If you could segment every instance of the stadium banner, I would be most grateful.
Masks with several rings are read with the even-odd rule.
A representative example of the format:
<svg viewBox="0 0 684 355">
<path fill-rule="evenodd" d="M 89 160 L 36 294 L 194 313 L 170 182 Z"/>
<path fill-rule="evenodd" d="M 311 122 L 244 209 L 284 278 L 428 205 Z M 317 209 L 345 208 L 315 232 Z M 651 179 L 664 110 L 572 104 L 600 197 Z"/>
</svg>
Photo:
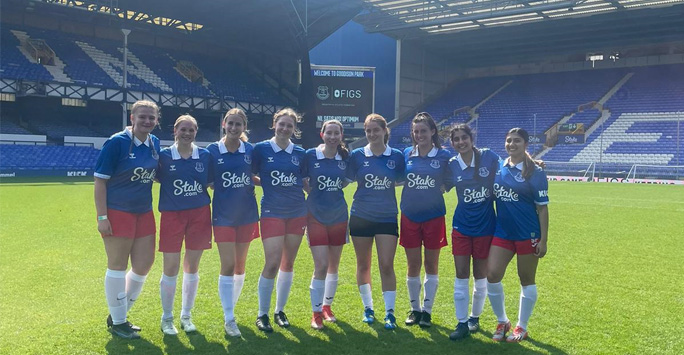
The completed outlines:
<svg viewBox="0 0 684 355">
<path fill-rule="evenodd" d="M 321 127 L 323 122 L 334 119 L 340 120 L 345 128 L 352 128 L 363 129 L 363 121 L 368 114 L 374 112 L 375 80 L 375 67 L 337 66 L 311 65 L 311 73 L 315 92 L 317 120 L 316 127 Z"/>
<path fill-rule="evenodd" d="M 540 134 L 536 135 L 530 135 L 529 138 L 529 143 L 532 144 L 545 144 L 546 142 L 546 134 Z"/>
<path fill-rule="evenodd" d="M 43 176 L 62 177 L 80 177 L 93 176 L 94 171 L 90 169 L 2 169 L 0 172 L 0 179 L 7 179 L 25 177 L 39 177 Z"/>
<path fill-rule="evenodd" d="M 557 144 L 580 144 L 585 143 L 585 138 L 583 133 L 581 134 L 559 134 Z"/>
<path fill-rule="evenodd" d="M 632 179 L 613 177 L 596 178 L 582 177 L 554 176 L 547 176 L 547 181 L 560 181 L 583 182 L 593 182 L 616 183 L 630 183 L 643 184 L 666 185 L 684 185 L 684 180 L 667 180 L 645 179 Z"/>
</svg>

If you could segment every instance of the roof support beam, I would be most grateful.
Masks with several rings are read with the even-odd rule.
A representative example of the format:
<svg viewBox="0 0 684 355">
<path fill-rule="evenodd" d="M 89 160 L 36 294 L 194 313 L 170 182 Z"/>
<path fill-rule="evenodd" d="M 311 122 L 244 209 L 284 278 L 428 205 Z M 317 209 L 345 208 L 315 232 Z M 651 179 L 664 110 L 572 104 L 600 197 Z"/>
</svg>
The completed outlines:
<svg viewBox="0 0 684 355">
<path fill-rule="evenodd" d="M 366 27 L 366 31 L 370 33 L 385 32 L 389 31 L 423 27 L 434 26 L 487 19 L 499 17 L 510 16 L 536 12 L 564 9 L 575 6 L 581 1 L 575 0 L 568 0 L 527 7 L 522 7 L 505 10 L 486 12 L 469 15 L 423 21 L 416 21 L 412 23 L 405 23 L 386 26 Z"/>
</svg>

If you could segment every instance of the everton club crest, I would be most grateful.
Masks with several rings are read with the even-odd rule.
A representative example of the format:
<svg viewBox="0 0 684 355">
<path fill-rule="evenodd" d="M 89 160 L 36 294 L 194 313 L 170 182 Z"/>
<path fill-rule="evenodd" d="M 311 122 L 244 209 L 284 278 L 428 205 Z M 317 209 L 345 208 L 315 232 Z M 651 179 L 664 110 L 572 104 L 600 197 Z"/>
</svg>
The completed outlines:
<svg viewBox="0 0 684 355">
<path fill-rule="evenodd" d="M 395 169 L 395 161 L 393 160 L 388 160 L 387 163 L 387 167 L 390 169 Z"/>
<path fill-rule="evenodd" d="M 203 163 L 199 162 L 197 162 L 195 166 L 195 170 L 200 173 L 204 172 L 204 168 Z"/>
<path fill-rule="evenodd" d="M 434 159 L 432 160 L 431 161 L 430 166 L 435 169 L 439 169 L 440 168 L 440 164 L 439 160 L 435 159 Z"/>
<path fill-rule="evenodd" d="M 521 172 L 517 172 L 514 176 L 514 179 L 518 182 L 524 182 L 525 180 L 526 179 L 522 176 Z"/>
<path fill-rule="evenodd" d="M 245 154 L 244 158 L 244 162 L 247 164 L 251 164 L 252 162 L 252 160 L 251 155 L 249 155 Z"/>
<path fill-rule="evenodd" d="M 299 166 L 300 163 L 298 157 L 294 156 L 293 156 L 291 161 L 293 165 L 298 166 Z"/>
<path fill-rule="evenodd" d="M 485 167 L 481 167 L 479 170 L 479 176 L 485 178 L 483 177 L 487 177 L 489 174 L 489 170 Z"/>
<path fill-rule="evenodd" d="M 319 100 L 327 100 L 329 97 L 329 90 L 327 86 L 318 86 L 317 94 L 316 95 Z"/>
<path fill-rule="evenodd" d="M 346 168 L 346 162 L 342 161 L 339 161 L 338 164 L 338 168 L 342 170 L 345 170 Z"/>
</svg>

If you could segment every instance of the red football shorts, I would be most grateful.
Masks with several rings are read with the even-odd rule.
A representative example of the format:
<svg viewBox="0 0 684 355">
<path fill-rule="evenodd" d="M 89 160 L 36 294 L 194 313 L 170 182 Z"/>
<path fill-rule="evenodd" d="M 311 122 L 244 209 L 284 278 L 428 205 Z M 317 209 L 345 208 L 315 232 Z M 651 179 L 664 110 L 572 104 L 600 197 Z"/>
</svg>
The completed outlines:
<svg viewBox="0 0 684 355">
<path fill-rule="evenodd" d="M 212 234 L 211 223 L 211 211 L 209 205 L 198 208 L 178 211 L 165 211 L 161 212 L 159 252 L 176 253 L 180 251 L 185 238 L 185 245 L 187 250 L 203 250 L 211 248 L 211 238 Z"/>
<path fill-rule="evenodd" d="M 313 215 L 309 214 L 307 220 L 307 233 L 309 244 L 309 246 L 339 246 L 344 245 L 347 241 L 347 221 L 331 225 L 325 225 L 319 222 Z"/>
<path fill-rule="evenodd" d="M 213 226 L 214 234 L 214 239 L 216 243 L 226 242 L 243 243 L 248 243 L 257 238 L 259 238 L 259 222 L 253 222 L 255 223 L 237 226 Z"/>
<path fill-rule="evenodd" d="M 112 236 L 116 237 L 133 238 L 139 238 L 151 235 L 156 235 L 156 226 L 153 210 L 140 214 L 136 214 L 112 209 L 108 209 L 107 214 L 112 230 Z"/>
<path fill-rule="evenodd" d="M 536 252 L 536 248 L 541 238 L 536 238 L 532 239 L 515 241 L 494 237 L 492 241 L 492 245 L 507 249 L 519 255 L 526 255 L 533 254 Z"/>
<path fill-rule="evenodd" d="M 273 218 L 262 218 L 260 222 L 261 234 L 262 239 L 265 239 L 278 236 L 284 236 L 288 234 L 303 236 L 307 223 L 307 217 L 305 216 L 287 219 Z"/>
<path fill-rule="evenodd" d="M 417 223 L 412 221 L 402 214 L 401 217 L 399 244 L 405 248 L 417 248 L 424 244 L 426 249 L 439 249 L 447 245 L 446 235 L 445 216 L 438 217 L 421 223 Z"/>
<path fill-rule="evenodd" d="M 452 255 L 472 256 L 475 259 L 487 259 L 489 254 L 490 245 L 492 244 L 492 236 L 484 236 L 472 237 L 463 235 L 455 229 L 452 230 Z"/>
</svg>

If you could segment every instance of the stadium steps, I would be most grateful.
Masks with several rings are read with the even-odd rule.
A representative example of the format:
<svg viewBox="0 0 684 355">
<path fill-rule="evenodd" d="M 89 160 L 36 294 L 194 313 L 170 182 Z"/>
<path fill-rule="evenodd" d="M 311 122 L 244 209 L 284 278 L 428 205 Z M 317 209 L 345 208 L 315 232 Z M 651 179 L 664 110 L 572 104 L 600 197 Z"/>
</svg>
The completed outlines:
<svg viewBox="0 0 684 355">
<path fill-rule="evenodd" d="M 65 65 L 63 61 L 55 54 L 54 59 L 56 65 L 43 65 L 44 68 L 53 76 L 54 80 L 61 82 L 68 83 L 74 82 L 66 75 L 64 71 Z M 15 30 L 11 30 L 12 34 L 21 42 L 19 43 L 23 43 L 31 38 L 27 32 Z M 34 58 L 22 46 L 17 47 L 21 53 L 32 63 L 36 62 Z"/>
<path fill-rule="evenodd" d="M 134 75 L 138 76 L 143 80 L 166 92 L 174 92 L 172 88 L 160 77 L 152 70 L 147 66 L 129 49 L 128 54 L 128 60 L 135 66 L 131 69 L 128 69 L 130 75 L 132 71 Z M 117 49 L 121 52 L 122 57 L 123 59 L 123 49 Z"/>
<path fill-rule="evenodd" d="M 635 73 L 628 73 L 611 88 L 598 102 L 600 105 L 604 105 L 611 97 L 621 89 L 623 85 L 625 85 L 634 74 Z"/>
<path fill-rule="evenodd" d="M 633 164 L 643 164 L 666 165 L 674 158 L 674 154 L 649 153 L 606 153 L 613 143 L 619 142 L 642 143 L 640 144 L 657 143 L 664 134 L 658 132 L 644 133 L 626 133 L 634 123 L 639 122 L 675 121 L 684 119 L 684 113 L 623 113 L 596 138 L 574 157 L 569 162 L 602 161 L 608 163 L 620 163 L 629 162 Z"/>
<path fill-rule="evenodd" d="M 510 80 L 504 84 L 499 88 L 480 102 L 476 105 L 475 105 L 471 111 L 476 112 L 478 108 L 494 97 L 499 93 L 505 89 L 507 87 L 513 83 L 513 80 Z"/>
</svg>

